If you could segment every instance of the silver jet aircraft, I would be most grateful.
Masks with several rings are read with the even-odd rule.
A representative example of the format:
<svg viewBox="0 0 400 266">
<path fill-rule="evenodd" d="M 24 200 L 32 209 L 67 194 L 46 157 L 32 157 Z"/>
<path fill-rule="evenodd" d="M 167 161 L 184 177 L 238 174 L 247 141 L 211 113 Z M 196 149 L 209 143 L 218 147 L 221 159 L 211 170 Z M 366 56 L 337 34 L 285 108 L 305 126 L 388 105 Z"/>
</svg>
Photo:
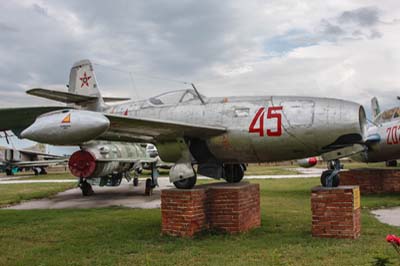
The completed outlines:
<svg viewBox="0 0 400 266">
<path fill-rule="evenodd" d="M 33 170 L 35 175 L 43 175 L 47 174 L 46 168 L 52 165 L 62 164 L 66 164 L 68 159 L 62 156 L 55 155 L 47 153 L 39 148 L 38 144 L 31 148 L 23 149 L 19 149 L 4 147 L 0 147 L 0 168 L 5 172 L 8 177 L 19 171 L 23 169 L 26 170 Z"/>
<path fill-rule="evenodd" d="M 387 166 L 397 166 L 397 162 L 396 160 L 400 158 L 400 108 L 397 107 L 381 112 L 378 101 L 375 97 L 371 100 L 373 120 L 372 123 L 368 128 L 367 134 L 366 149 L 362 152 L 352 157 L 354 159 L 363 162 L 380 162 L 385 161 Z"/>
<path fill-rule="evenodd" d="M 68 108 L 58 106 L 14 108 L 0 110 L 0 130 L 12 129 L 14 133 L 23 138 L 56 145 L 78 145 L 93 140 L 102 140 L 128 142 L 154 143 L 162 160 L 174 163 L 170 170 L 170 180 L 178 188 L 192 188 L 196 182 L 196 173 L 213 178 L 224 179 L 228 182 L 239 182 L 243 178 L 247 163 L 269 162 L 305 158 L 328 153 L 335 167 L 324 172 L 321 178 L 324 185 L 335 186 L 339 184 L 338 174 L 340 167 L 338 158 L 354 153 L 351 147 L 356 143 L 364 143 L 366 127 L 366 119 L 363 107 L 356 103 L 342 100 L 328 98 L 280 96 L 232 97 L 204 97 L 195 88 L 169 92 L 144 100 L 127 102 L 111 106 L 109 102 L 124 100 L 124 98 L 106 98 L 101 96 L 91 62 L 86 59 L 74 64 L 71 70 L 68 92 L 57 91 L 38 88 L 27 91 L 28 94 L 68 103 Z M 198 165 L 197 172 L 193 168 L 194 163 Z"/>
</svg>

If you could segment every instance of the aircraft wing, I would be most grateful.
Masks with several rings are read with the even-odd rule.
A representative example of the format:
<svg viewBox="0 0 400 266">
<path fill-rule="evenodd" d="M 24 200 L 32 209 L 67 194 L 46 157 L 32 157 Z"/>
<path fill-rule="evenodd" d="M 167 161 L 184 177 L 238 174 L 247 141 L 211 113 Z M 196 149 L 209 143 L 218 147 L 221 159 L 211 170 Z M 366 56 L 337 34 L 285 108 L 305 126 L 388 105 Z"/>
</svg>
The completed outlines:
<svg viewBox="0 0 400 266">
<path fill-rule="evenodd" d="M 25 150 L 21 149 L 23 150 L 18 150 L 19 152 L 23 154 L 34 155 L 39 155 L 44 156 L 50 158 L 63 158 L 64 156 L 57 155 L 51 154 L 46 153 L 42 152 L 27 150 Z"/>
<path fill-rule="evenodd" d="M 68 159 L 60 159 L 58 160 L 49 160 L 31 161 L 25 161 L 15 162 L 11 162 L 10 165 L 17 167 L 33 167 L 48 166 L 54 164 L 59 164 L 64 163 L 68 161 Z"/>
<path fill-rule="evenodd" d="M 168 121 L 152 119 L 131 117 L 109 114 L 104 114 L 110 121 L 110 127 L 107 132 L 100 136 L 100 139 L 107 140 L 113 140 L 137 142 L 151 142 L 155 140 L 161 141 L 166 140 L 175 140 L 180 137 L 192 137 L 201 138 L 219 135 L 224 133 L 227 131 L 225 127 L 212 126 L 208 126 Z"/>
<path fill-rule="evenodd" d="M 27 127 L 33 123 L 37 117 L 45 113 L 58 110 L 66 109 L 66 106 L 49 106 L 45 107 L 30 107 L 12 108 L 8 108 L 0 109 L 0 131 L 4 131 L 14 129 L 23 129 Z"/>
<path fill-rule="evenodd" d="M 48 99 L 65 103 L 76 103 L 76 104 L 88 102 L 96 100 L 98 98 L 95 96 L 91 96 L 73 93 L 54 90 L 50 90 L 41 88 L 36 88 L 26 91 L 27 95 L 28 94 Z M 130 100 L 130 98 L 105 97 L 102 99 L 106 102 L 114 102 Z"/>
<path fill-rule="evenodd" d="M 117 159 L 98 159 L 95 161 L 104 162 L 114 162 L 131 163 L 139 162 L 142 163 L 153 163 L 157 162 L 157 159 L 155 158 L 138 158 L 134 159 L 130 158 L 119 158 Z"/>
</svg>

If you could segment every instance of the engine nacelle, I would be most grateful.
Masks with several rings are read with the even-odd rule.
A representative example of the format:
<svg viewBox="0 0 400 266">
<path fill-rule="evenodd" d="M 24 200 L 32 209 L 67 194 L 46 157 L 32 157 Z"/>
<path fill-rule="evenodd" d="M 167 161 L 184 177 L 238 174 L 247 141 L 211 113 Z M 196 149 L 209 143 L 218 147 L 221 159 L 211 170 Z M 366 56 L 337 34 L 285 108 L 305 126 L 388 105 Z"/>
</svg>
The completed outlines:
<svg viewBox="0 0 400 266">
<path fill-rule="evenodd" d="M 20 136 L 37 142 L 58 145 L 77 145 L 94 139 L 104 133 L 110 127 L 110 121 L 103 114 L 96 112 L 81 110 L 64 110 L 60 111 L 52 112 L 39 116 L 33 124 L 21 132 Z"/>
<path fill-rule="evenodd" d="M 312 157 L 308 158 L 297 160 L 298 165 L 304 168 L 309 168 L 315 166 L 318 162 L 318 161 L 317 157 Z"/>
<path fill-rule="evenodd" d="M 81 149 L 72 154 L 69 160 L 68 165 L 71 172 L 74 176 L 89 179 L 109 176 L 115 174 L 121 174 L 130 171 L 134 166 L 138 158 L 146 158 L 146 153 L 145 148 L 140 146 L 139 144 L 121 143 L 108 143 L 96 142 L 88 144 Z"/>
</svg>

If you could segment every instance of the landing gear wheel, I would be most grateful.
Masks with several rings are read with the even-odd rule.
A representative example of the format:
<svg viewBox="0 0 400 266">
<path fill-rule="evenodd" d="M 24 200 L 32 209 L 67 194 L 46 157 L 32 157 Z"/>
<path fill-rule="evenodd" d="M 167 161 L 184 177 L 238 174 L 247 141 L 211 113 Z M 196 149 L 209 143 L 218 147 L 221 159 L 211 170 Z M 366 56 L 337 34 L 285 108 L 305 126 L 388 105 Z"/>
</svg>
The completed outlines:
<svg viewBox="0 0 400 266">
<path fill-rule="evenodd" d="M 226 180 L 228 183 L 239 183 L 243 178 L 243 176 L 234 176 L 232 177 L 227 177 Z"/>
<path fill-rule="evenodd" d="M 173 182 L 176 188 L 181 189 L 190 189 L 194 187 L 196 183 L 197 179 L 197 178 L 196 174 L 195 176 L 185 179 Z"/>
<path fill-rule="evenodd" d="M 323 172 L 321 176 L 321 183 L 323 187 L 327 187 L 328 185 L 328 177 L 335 171 L 333 170 L 327 170 Z M 332 178 L 332 187 L 338 187 L 340 183 L 340 181 L 339 174 L 334 174 Z"/>
<path fill-rule="evenodd" d="M 33 171 L 34 171 L 34 175 L 37 176 L 39 175 L 39 170 L 36 168 L 34 168 Z"/>
<path fill-rule="evenodd" d="M 82 181 L 79 185 L 80 189 L 81 187 L 82 195 L 85 196 L 90 196 L 94 194 L 94 192 L 91 185 L 85 180 L 86 181 Z"/>
<path fill-rule="evenodd" d="M 145 195 L 147 196 L 151 196 L 152 194 L 153 187 L 152 185 L 152 181 L 149 177 L 147 180 L 146 178 L 145 189 Z"/>
<path fill-rule="evenodd" d="M 387 167 L 397 167 L 397 161 L 395 160 L 389 160 L 391 161 L 386 161 L 385 163 Z"/>
<path fill-rule="evenodd" d="M 47 172 L 45 168 L 41 168 L 40 171 L 40 175 L 47 175 Z"/>
<path fill-rule="evenodd" d="M 133 180 L 133 186 L 137 187 L 139 183 L 139 180 L 136 176 Z"/>
<path fill-rule="evenodd" d="M 8 176 L 12 176 L 13 174 L 12 170 L 11 169 L 7 169 L 5 170 L 6 172 L 7 177 Z"/>
</svg>

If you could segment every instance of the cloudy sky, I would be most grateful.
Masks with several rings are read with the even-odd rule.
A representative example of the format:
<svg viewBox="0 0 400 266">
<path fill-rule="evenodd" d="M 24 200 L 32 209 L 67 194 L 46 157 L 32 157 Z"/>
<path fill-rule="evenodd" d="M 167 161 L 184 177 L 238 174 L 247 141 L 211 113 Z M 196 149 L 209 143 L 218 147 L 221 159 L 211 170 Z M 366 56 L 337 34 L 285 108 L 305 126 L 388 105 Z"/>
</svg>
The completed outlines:
<svg viewBox="0 0 400 266">
<path fill-rule="evenodd" d="M 125 96 L 142 99 L 160 92 L 188 87 L 174 80 L 194 82 L 202 93 L 208 96 L 237 95 L 306 95 L 341 98 L 356 101 L 366 106 L 368 111 L 370 98 L 377 95 L 384 109 L 397 104 L 396 96 L 400 94 L 400 3 L 394 0 L 374 1 L 367 0 L 303 1 L 219 1 L 209 0 L 151 1 L 63 1 L 11 0 L 0 2 L 0 102 L 2 107 L 30 105 L 57 104 L 50 101 L 37 99 L 24 94 L 25 90 L 37 86 L 63 90 L 68 81 L 69 69 L 75 61 L 85 58 L 94 61 L 98 80 L 104 96 Z"/>
</svg>

